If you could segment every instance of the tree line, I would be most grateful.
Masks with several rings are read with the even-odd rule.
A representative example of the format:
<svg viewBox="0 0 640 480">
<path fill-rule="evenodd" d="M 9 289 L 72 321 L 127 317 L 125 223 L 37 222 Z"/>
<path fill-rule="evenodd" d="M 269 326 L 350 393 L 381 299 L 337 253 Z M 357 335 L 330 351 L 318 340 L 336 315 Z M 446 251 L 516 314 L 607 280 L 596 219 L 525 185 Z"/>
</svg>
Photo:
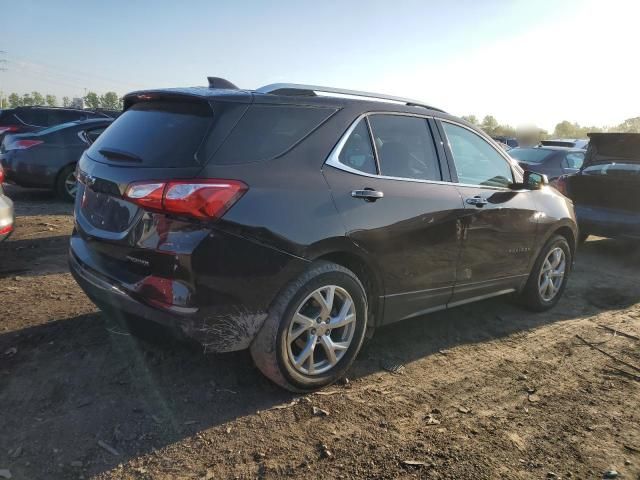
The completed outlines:
<svg viewBox="0 0 640 480">
<path fill-rule="evenodd" d="M 63 96 L 60 103 L 55 95 L 47 94 L 43 95 L 41 92 L 34 91 L 34 92 L 22 94 L 12 93 L 6 98 L 4 108 L 15 108 L 21 106 L 54 106 L 73 107 L 72 99 L 67 96 Z M 83 98 L 85 108 L 97 109 L 100 108 L 112 110 L 121 110 L 123 105 L 123 99 L 116 92 L 110 91 L 100 95 L 95 92 L 89 91 Z"/>
<path fill-rule="evenodd" d="M 465 120 L 479 127 L 492 137 L 500 136 L 513 137 L 519 137 L 523 136 L 532 137 L 532 140 L 537 141 L 549 138 L 587 138 L 588 133 L 608 132 L 633 133 L 640 133 L 640 116 L 627 119 L 619 125 L 610 127 L 582 126 L 576 122 L 572 122 L 564 120 L 555 125 L 554 131 L 550 133 L 542 128 L 534 127 L 521 128 L 517 129 L 507 124 L 500 124 L 493 115 L 486 115 L 481 122 L 474 114 L 461 117 Z"/>
</svg>

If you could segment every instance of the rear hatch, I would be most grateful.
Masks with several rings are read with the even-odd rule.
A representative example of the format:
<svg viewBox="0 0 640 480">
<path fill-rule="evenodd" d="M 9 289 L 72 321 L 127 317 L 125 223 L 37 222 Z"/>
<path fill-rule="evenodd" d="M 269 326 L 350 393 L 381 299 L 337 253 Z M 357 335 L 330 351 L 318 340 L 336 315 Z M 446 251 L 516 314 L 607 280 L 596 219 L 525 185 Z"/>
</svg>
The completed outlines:
<svg viewBox="0 0 640 480">
<path fill-rule="evenodd" d="M 197 178 L 208 158 L 221 142 L 237 119 L 247 109 L 245 104 L 234 102 L 217 105 L 206 98 L 186 95 L 153 93 L 136 95 L 125 100 L 125 111 L 92 145 L 83 155 L 78 165 L 78 191 L 75 208 L 77 234 L 71 239 L 72 252 L 86 265 L 133 290 L 156 288 L 160 297 L 168 290 L 159 279 L 171 277 L 180 281 L 167 288 L 179 299 L 168 299 L 167 303 L 183 306 L 189 305 L 189 284 L 193 282 L 189 256 L 210 231 L 207 222 L 197 221 L 184 208 L 175 215 L 168 215 L 163 211 L 164 203 L 163 193 L 171 182 L 186 182 L 174 188 L 174 193 L 183 194 L 194 183 L 184 180 Z M 217 123 L 216 134 L 209 134 Z"/>
<path fill-rule="evenodd" d="M 640 134 L 603 133 L 601 134 L 589 134 L 590 142 L 582 169 L 579 174 L 567 177 L 567 183 L 569 195 L 576 205 L 605 208 L 634 212 L 640 212 Z"/>
</svg>

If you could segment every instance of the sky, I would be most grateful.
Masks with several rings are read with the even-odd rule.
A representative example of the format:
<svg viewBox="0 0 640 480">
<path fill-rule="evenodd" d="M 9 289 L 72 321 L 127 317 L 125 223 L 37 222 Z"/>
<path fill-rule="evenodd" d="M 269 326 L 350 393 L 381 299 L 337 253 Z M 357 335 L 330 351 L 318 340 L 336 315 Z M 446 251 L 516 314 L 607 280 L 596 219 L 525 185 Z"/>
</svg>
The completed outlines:
<svg viewBox="0 0 640 480">
<path fill-rule="evenodd" d="M 535 124 L 550 131 L 562 119 L 590 126 L 611 126 L 640 114 L 640 26 L 640 0 L 501 0 L 426 0 L 218 1 L 112 0 L 108 1 L 44 0 L 0 0 L 0 48 L 5 70 L 0 72 L 0 91 L 24 93 L 33 91 L 71 97 L 84 95 L 85 89 L 101 93 L 112 90 L 121 94 L 142 88 L 206 85 L 206 76 L 222 76 L 242 88 L 256 88 L 274 82 L 303 83 L 371 91 L 418 99 L 457 115 L 494 115 L 499 122 L 519 126 Z"/>
</svg>

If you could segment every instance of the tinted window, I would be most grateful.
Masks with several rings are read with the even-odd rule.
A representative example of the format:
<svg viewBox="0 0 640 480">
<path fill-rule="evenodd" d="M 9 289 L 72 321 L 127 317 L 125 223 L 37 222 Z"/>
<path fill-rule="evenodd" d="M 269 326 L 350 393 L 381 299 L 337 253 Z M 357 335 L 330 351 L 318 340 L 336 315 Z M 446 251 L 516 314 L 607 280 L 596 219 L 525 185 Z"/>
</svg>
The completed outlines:
<svg viewBox="0 0 640 480">
<path fill-rule="evenodd" d="M 578 152 L 571 152 L 566 154 L 565 158 L 563 161 L 563 166 L 566 168 L 577 169 L 581 169 L 585 157 L 584 153 Z"/>
<path fill-rule="evenodd" d="M 298 143 L 336 111 L 334 109 L 289 105 L 252 105 L 244 115 L 215 156 L 214 162 L 220 164 L 236 164 L 252 162 L 274 158 L 286 152 Z"/>
<path fill-rule="evenodd" d="M 478 135 L 467 129 L 447 122 L 442 122 L 449 144 L 460 183 L 499 187 L 505 187 L 513 182 L 513 175 L 508 163 L 492 146 Z"/>
<path fill-rule="evenodd" d="M 24 123 L 31 125 L 38 126 L 49 126 L 48 120 L 48 116 L 47 111 L 40 109 L 22 109 L 16 112 L 16 116 Z"/>
<path fill-rule="evenodd" d="M 100 127 L 86 130 L 84 131 L 86 137 L 90 143 L 94 143 L 102 133 L 106 130 L 107 126 L 102 126 L 104 127 Z"/>
<path fill-rule="evenodd" d="M 422 118 L 396 115 L 371 115 L 369 119 L 377 149 L 380 166 L 381 175 L 397 177 L 427 180 L 442 180 L 434 144 L 426 120 Z"/>
<path fill-rule="evenodd" d="M 153 101 L 135 104 L 115 120 L 107 130 L 98 139 L 87 152 L 90 157 L 108 159 L 100 151 L 117 150 L 140 158 L 144 166 L 164 167 L 169 166 L 187 166 L 197 164 L 195 155 L 207 132 L 212 119 L 212 112 L 208 104 L 201 103 Z"/>
<path fill-rule="evenodd" d="M 517 160 L 528 163 L 535 164 L 539 164 L 543 163 L 546 159 L 550 157 L 555 153 L 553 150 L 549 150 L 537 148 L 515 148 L 509 151 L 509 155 Z"/>
<path fill-rule="evenodd" d="M 361 120 L 350 135 L 340 152 L 339 159 L 341 163 L 349 167 L 366 173 L 375 174 L 377 173 L 376 163 L 372 146 L 367 126 L 365 121 Z"/>
</svg>

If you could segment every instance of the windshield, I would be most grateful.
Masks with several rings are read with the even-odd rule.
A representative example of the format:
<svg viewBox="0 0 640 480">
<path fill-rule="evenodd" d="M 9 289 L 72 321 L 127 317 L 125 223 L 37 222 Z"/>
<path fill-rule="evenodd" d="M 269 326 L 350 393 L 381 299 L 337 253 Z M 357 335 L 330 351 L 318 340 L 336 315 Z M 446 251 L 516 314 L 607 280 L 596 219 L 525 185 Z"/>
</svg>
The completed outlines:
<svg viewBox="0 0 640 480">
<path fill-rule="evenodd" d="M 519 161 L 526 162 L 524 163 L 539 164 L 544 163 L 545 160 L 550 157 L 554 154 L 554 150 L 549 150 L 537 148 L 515 148 L 510 150 L 509 150 L 508 154 L 512 157 Z"/>
</svg>

